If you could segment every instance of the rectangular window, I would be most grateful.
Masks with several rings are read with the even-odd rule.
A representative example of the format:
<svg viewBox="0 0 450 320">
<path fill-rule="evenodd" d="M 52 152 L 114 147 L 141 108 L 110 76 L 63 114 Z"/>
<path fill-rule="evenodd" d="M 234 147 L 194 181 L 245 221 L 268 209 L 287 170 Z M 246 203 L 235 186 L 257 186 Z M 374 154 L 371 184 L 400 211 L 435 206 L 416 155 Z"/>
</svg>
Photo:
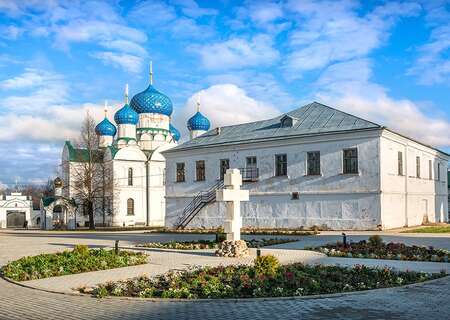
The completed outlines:
<svg viewBox="0 0 450 320">
<path fill-rule="evenodd" d="M 429 180 L 432 180 L 432 172 L 433 168 L 432 164 L 432 160 L 429 160 Z"/>
<path fill-rule="evenodd" d="M 314 151 L 316 152 L 307 152 L 307 175 L 320 175 L 320 152 L 318 151 Z"/>
<path fill-rule="evenodd" d="M 205 161 L 203 160 L 198 160 L 200 161 L 196 161 L 196 181 L 205 181 Z"/>
<path fill-rule="evenodd" d="M 127 200 L 127 215 L 134 215 L 134 200 L 131 198 Z"/>
<path fill-rule="evenodd" d="M 133 168 L 129 168 L 128 171 L 128 186 L 132 186 L 133 184 Z"/>
<path fill-rule="evenodd" d="M 343 152 L 343 173 L 346 174 L 357 174 L 358 172 L 358 155 L 357 148 L 352 148 L 350 149 L 344 149 Z"/>
<path fill-rule="evenodd" d="M 229 159 L 221 159 L 220 162 L 220 180 L 223 180 L 226 172 L 230 167 L 229 163 Z"/>
<path fill-rule="evenodd" d="M 176 166 L 176 182 L 185 182 L 185 163 L 177 163 Z"/>
<path fill-rule="evenodd" d="M 441 179 L 441 166 L 439 162 L 437 165 L 437 180 L 440 181 Z"/>
<path fill-rule="evenodd" d="M 398 152 L 398 175 L 401 176 L 403 175 L 403 156 L 402 152 Z"/>
<path fill-rule="evenodd" d="M 275 155 L 275 175 L 278 176 L 286 176 L 287 174 L 287 155 L 285 154 L 277 154 L 279 155 Z"/>
<path fill-rule="evenodd" d="M 257 168 L 257 160 L 256 156 L 248 156 L 250 157 L 246 157 L 246 168 Z"/>
<path fill-rule="evenodd" d="M 419 178 L 420 178 L 420 157 L 417 156 L 416 159 L 416 177 Z"/>
</svg>

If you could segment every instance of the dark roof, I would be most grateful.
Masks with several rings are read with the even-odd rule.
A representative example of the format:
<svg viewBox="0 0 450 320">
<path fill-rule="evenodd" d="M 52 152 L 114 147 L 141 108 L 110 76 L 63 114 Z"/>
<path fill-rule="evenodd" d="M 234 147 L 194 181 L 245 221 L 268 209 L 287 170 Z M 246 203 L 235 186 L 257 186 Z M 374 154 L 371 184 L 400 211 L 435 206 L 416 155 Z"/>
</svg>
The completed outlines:
<svg viewBox="0 0 450 320">
<path fill-rule="evenodd" d="M 175 151 L 198 147 L 220 144 L 229 144 L 274 139 L 284 137 L 290 137 L 319 134 L 325 133 L 344 132 L 359 130 L 378 129 L 383 128 L 380 125 L 316 102 L 314 102 L 271 119 L 223 127 L 220 128 L 220 134 L 217 134 L 217 129 L 213 129 L 198 137 L 166 151 L 168 153 Z M 287 115 L 295 119 L 292 127 L 282 127 L 280 120 Z"/>
<path fill-rule="evenodd" d="M 54 202 L 56 198 L 53 196 L 48 196 L 50 197 L 46 197 L 42 198 L 43 206 L 45 207 L 49 205 L 53 202 Z"/>
<path fill-rule="evenodd" d="M 65 143 L 68 148 L 69 154 L 69 161 L 74 162 L 88 162 L 89 160 L 89 151 L 86 149 L 73 147 L 73 146 L 70 141 L 66 141 Z M 95 149 L 97 150 L 92 150 L 92 158 L 93 162 L 101 162 L 103 159 L 103 155 L 104 151 L 101 149 Z"/>
</svg>

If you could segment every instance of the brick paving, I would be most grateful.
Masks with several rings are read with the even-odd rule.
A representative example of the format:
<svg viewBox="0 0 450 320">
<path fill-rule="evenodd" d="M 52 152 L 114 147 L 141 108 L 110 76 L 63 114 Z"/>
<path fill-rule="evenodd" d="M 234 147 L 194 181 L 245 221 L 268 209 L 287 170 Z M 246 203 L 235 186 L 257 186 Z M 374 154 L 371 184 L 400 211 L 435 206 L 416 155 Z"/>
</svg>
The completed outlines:
<svg viewBox="0 0 450 320">
<path fill-rule="evenodd" d="M 92 297 L 63 295 L 34 290 L 15 285 L 0 279 L 0 319 L 131 319 L 269 319 L 412 319 L 450 319 L 450 276 L 435 281 L 408 287 L 376 290 L 317 299 L 280 299 L 237 301 L 211 301 L 189 302 L 134 300 L 108 298 L 99 300 Z M 58 251 L 78 243 L 100 246 L 112 246 L 111 240 L 119 235 L 77 234 L 53 234 L 27 233 L 23 234 L 0 232 L 0 265 L 24 255 Z M 437 237 L 434 242 L 425 236 L 422 240 L 418 238 L 400 236 L 407 241 L 432 241 L 438 248 L 442 242 L 444 248 L 449 240 Z M 126 233 L 122 237 L 124 245 L 137 241 L 141 241 L 146 235 Z M 144 241 L 156 241 L 157 237 L 171 239 L 164 235 L 152 235 L 152 238 Z"/>
</svg>

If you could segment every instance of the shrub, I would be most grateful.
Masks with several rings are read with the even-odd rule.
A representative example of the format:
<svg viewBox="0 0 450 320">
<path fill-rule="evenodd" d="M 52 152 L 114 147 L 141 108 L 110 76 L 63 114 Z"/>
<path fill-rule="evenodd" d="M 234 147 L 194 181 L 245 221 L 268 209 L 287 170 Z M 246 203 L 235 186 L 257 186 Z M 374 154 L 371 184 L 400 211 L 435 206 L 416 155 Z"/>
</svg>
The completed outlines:
<svg viewBox="0 0 450 320">
<path fill-rule="evenodd" d="M 89 249 L 87 245 L 75 245 L 74 249 L 73 250 L 74 253 L 82 255 L 88 255 L 89 253 Z"/>
<path fill-rule="evenodd" d="M 266 255 L 262 256 L 258 256 L 254 261 L 254 265 L 255 273 L 258 275 L 267 275 L 271 276 L 275 275 L 278 270 L 280 265 L 278 260 L 275 256 L 271 255 Z"/>
<path fill-rule="evenodd" d="M 373 235 L 369 237 L 368 241 L 369 245 L 373 246 L 374 247 L 381 247 L 383 245 L 383 241 L 381 237 L 382 236 L 377 235 Z"/>
<path fill-rule="evenodd" d="M 22 281 L 46 278 L 49 277 L 66 275 L 92 271 L 103 270 L 147 263 L 147 256 L 141 253 L 122 251 L 118 254 L 114 254 L 114 250 L 94 249 L 90 249 L 86 246 L 77 246 L 71 251 L 67 251 L 49 254 L 43 254 L 35 256 L 24 257 L 8 263 L 0 269 L 5 276 L 16 281 Z"/>
</svg>

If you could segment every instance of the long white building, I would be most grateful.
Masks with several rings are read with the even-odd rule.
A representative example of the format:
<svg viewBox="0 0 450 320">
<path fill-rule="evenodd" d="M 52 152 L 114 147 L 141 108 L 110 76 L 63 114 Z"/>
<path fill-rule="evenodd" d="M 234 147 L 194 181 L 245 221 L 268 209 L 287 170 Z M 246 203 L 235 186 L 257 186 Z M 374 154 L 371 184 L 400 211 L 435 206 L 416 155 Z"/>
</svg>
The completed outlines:
<svg viewBox="0 0 450 320">
<path fill-rule="evenodd" d="M 222 225 L 224 217 L 224 206 L 215 202 L 215 189 L 220 188 L 223 175 L 227 168 L 240 168 L 245 182 L 243 188 L 250 190 L 250 201 L 242 203 L 243 226 L 288 228 L 316 226 L 333 229 L 383 229 L 419 225 L 425 222 L 448 222 L 448 202 L 447 175 L 449 155 L 437 149 L 399 134 L 385 127 L 315 102 L 272 119 L 218 128 L 200 127 L 190 141 L 163 152 L 166 162 L 166 226 L 196 226 L 213 227 Z"/>
</svg>

